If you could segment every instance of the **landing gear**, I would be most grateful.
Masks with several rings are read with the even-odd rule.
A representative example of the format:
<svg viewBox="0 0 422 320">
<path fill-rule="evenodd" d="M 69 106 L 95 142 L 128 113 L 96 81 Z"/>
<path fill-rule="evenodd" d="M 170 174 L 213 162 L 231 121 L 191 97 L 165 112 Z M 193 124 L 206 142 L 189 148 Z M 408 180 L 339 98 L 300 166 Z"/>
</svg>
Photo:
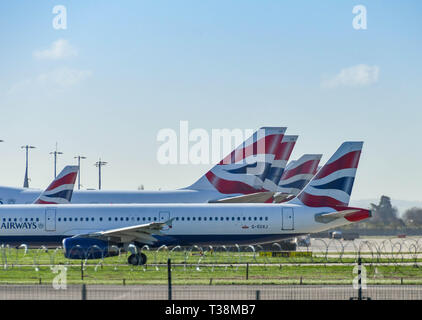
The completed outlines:
<svg viewBox="0 0 422 320">
<path fill-rule="evenodd" d="M 142 265 L 146 264 L 147 260 L 147 258 L 145 254 L 141 253 L 137 254 L 131 254 L 128 259 L 128 264 L 133 265 Z"/>
</svg>

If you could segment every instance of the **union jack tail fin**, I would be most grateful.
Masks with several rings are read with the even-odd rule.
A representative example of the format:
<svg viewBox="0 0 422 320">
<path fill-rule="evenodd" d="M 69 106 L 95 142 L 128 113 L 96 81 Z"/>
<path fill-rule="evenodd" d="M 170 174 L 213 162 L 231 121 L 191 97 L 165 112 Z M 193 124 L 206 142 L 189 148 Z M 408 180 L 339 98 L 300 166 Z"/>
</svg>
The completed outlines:
<svg viewBox="0 0 422 320">
<path fill-rule="evenodd" d="M 288 164 L 280 180 L 277 191 L 283 193 L 292 195 L 297 196 L 300 192 L 310 181 L 314 176 L 318 170 L 318 166 L 322 155 L 320 154 L 306 154 L 302 156 L 297 160 L 292 161 Z"/>
<path fill-rule="evenodd" d="M 267 191 L 277 191 L 277 187 L 286 167 L 288 161 L 298 138 L 298 135 L 285 135 L 279 145 L 273 161 L 266 177 L 263 185 L 263 189 Z"/>
<path fill-rule="evenodd" d="M 301 191 L 297 197 L 301 202 L 307 206 L 314 207 L 325 207 L 348 206 L 361 153 L 363 142 L 344 142 L 328 161 L 317 173 L 305 188 Z"/>
<path fill-rule="evenodd" d="M 70 204 L 72 196 L 75 183 L 79 168 L 78 166 L 66 166 L 55 179 L 41 195 L 34 201 L 34 204 Z"/>
<path fill-rule="evenodd" d="M 262 127 L 228 155 L 197 181 L 185 189 L 202 190 L 216 190 L 223 194 L 246 194 L 255 193 L 263 190 L 262 188 L 264 180 L 272 163 L 287 128 L 283 127 Z"/>
</svg>

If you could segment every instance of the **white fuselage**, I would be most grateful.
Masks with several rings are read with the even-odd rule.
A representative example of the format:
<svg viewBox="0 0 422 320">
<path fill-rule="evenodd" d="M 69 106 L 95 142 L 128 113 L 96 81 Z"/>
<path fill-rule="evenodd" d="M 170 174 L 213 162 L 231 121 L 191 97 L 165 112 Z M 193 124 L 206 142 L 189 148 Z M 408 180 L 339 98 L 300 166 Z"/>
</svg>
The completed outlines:
<svg viewBox="0 0 422 320">
<path fill-rule="evenodd" d="M 232 194 L 228 195 L 219 193 L 217 190 L 205 190 L 179 189 L 178 190 L 162 191 L 120 191 L 98 190 L 74 190 L 71 202 L 73 204 L 99 204 L 103 203 L 107 204 L 116 203 L 114 204 L 135 203 L 206 203 L 211 201 L 233 196 L 238 196 L 242 194 Z M 42 191 L 38 189 L 15 188 L 9 187 L 0 187 L 0 204 L 31 204 L 39 197 Z"/>
<path fill-rule="evenodd" d="M 253 244 L 271 242 L 304 234 L 318 232 L 350 223 L 342 218 L 330 223 L 322 223 L 314 221 L 315 214 L 333 212 L 331 208 L 312 208 L 288 203 L 286 204 L 114 204 L 84 205 L 80 204 L 68 205 L 6 205 L 0 206 L 0 244 L 55 245 L 61 245 L 61 240 L 72 236 L 115 229 L 130 226 L 147 224 L 153 222 L 164 222 L 173 219 L 170 227 L 165 227 L 160 236 L 154 236 L 159 240 L 153 245 L 191 245 L 236 244 Z"/>
</svg>

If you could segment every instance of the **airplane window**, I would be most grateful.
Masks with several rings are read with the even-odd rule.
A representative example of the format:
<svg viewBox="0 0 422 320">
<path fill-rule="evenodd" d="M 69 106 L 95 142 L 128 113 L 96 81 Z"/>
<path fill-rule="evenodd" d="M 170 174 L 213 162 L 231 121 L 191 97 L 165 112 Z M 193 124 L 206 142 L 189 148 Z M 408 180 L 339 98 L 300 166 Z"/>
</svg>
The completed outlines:
<svg viewBox="0 0 422 320">
<path fill-rule="evenodd" d="M 207 221 L 207 217 L 204 217 L 204 221 Z"/>
<path fill-rule="evenodd" d="M 190 221 L 190 217 L 187 217 L 187 221 Z"/>
<path fill-rule="evenodd" d="M 243 217 L 243 221 L 247 220 L 246 219 L 246 217 Z"/>
<path fill-rule="evenodd" d="M 122 217 L 121 216 L 120 221 L 123 221 L 125 219 Z"/>
<path fill-rule="evenodd" d="M 214 218 L 210 217 L 209 220 L 212 221 L 213 219 Z"/>
<path fill-rule="evenodd" d="M 63 221 L 66 222 L 68 220 L 65 218 L 63 218 Z"/>
<path fill-rule="evenodd" d="M 195 221 L 196 219 L 197 218 L 193 217 L 192 220 Z"/>
<path fill-rule="evenodd" d="M 176 221 L 179 221 L 179 219 L 180 218 L 176 217 Z"/>
<path fill-rule="evenodd" d="M 39 218 L 36 218 L 37 223 L 39 220 Z"/>
<path fill-rule="evenodd" d="M 17 220 L 17 218 L 14 218 L 15 223 Z"/>
<path fill-rule="evenodd" d="M 25 222 L 28 221 L 27 217 L 26 219 L 25 217 Z"/>
<path fill-rule="evenodd" d="M 262 221 L 262 217 L 260 217 L 259 220 Z"/>
<path fill-rule="evenodd" d="M 103 219 L 104 218 L 100 217 L 99 220 L 102 221 Z"/>
<path fill-rule="evenodd" d="M 126 217 L 126 221 L 129 221 L 129 219 L 130 218 Z"/>
<path fill-rule="evenodd" d="M 230 218 L 228 217 L 226 217 L 226 221 L 229 221 Z"/>
<path fill-rule="evenodd" d="M 235 219 L 235 217 L 232 217 L 232 221 L 236 220 Z"/>
<path fill-rule="evenodd" d="M 94 221 L 94 218 L 92 216 L 91 221 Z"/>
<path fill-rule="evenodd" d="M 59 223 L 61 220 L 61 218 L 58 218 Z"/>
<path fill-rule="evenodd" d="M 145 219 L 147 218 L 143 217 L 143 221 L 147 220 Z"/>
<path fill-rule="evenodd" d="M 237 220 L 240 221 L 240 217 L 237 217 Z"/>
<path fill-rule="evenodd" d="M 69 221 L 72 221 L 72 218 L 69 218 Z"/>
<path fill-rule="evenodd" d="M 265 221 L 269 220 L 268 219 L 268 217 L 265 217 Z"/>
<path fill-rule="evenodd" d="M 201 217 L 198 217 L 198 221 L 201 221 Z"/>
<path fill-rule="evenodd" d="M 11 221 L 11 218 L 9 218 L 8 221 Z"/>
<path fill-rule="evenodd" d="M 140 221 L 140 217 L 137 217 L 137 221 Z"/>
<path fill-rule="evenodd" d="M 258 220 L 257 219 L 257 217 L 254 217 L 254 221 Z"/>
<path fill-rule="evenodd" d="M 33 221 L 33 218 L 30 218 L 30 221 Z"/>
<path fill-rule="evenodd" d="M 248 217 L 248 220 L 251 221 L 252 220 L 251 217 Z"/>
<path fill-rule="evenodd" d="M 78 221 L 78 218 L 75 218 L 75 221 Z"/>
<path fill-rule="evenodd" d="M 148 217 L 148 221 L 151 221 L 151 217 Z"/>
<path fill-rule="evenodd" d="M 156 219 L 158 218 L 154 217 L 154 221 L 158 220 Z"/>
<path fill-rule="evenodd" d="M 220 217 L 220 221 L 223 221 L 224 219 L 224 217 Z"/>
<path fill-rule="evenodd" d="M 181 220 L 184 221 L 184 217 L 182 217 Z"/>
<path fill-rule="evenodd" d="M 112 220 L 110 216 L 108 219 L 110 222 Z"/>
<path fill-rule="evenodd" d="M 118 219 L 119 218 L 115 217 L 115 221 L 118 221 Z"/>
<path fill-rule="evenodd" d="M 86 216 L 85 221 L 89 221 L 89 218 L 87 217 Z"/>
</svg>

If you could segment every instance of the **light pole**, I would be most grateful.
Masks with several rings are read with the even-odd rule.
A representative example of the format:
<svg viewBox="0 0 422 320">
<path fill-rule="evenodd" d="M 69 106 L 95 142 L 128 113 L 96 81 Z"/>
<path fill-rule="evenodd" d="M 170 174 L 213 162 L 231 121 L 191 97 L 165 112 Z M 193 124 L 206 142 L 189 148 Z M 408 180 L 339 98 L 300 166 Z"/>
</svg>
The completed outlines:
<svg viewBox="0 0 422 320">
<path fill-rule="evenodd" d="M 101 161 L 101 157 L 95 164 L 95 166 L 99 168 L 99 185 L 98 189 L 101 190 L 101 167 L 106 165 L 107 163 L 108 162 Z"/>
<path fill-rule="evenodd" d="M 59 155 L 63 154 L 62 152 L 58 151 L 57 150 L 57 142 L 56 145 L 56 150 L 52 152 L 49 153 L 54 155 L 54 178 L 56 178 L 56 171 L 57 159 L 57 155 Z"/>
<path fill-rule="evenodd" d="M 81 173 L 80 162 L 81 159 L 86 159 L 86 157 L 84 156 L 79 155 L 74 157 L 76 159 L 78 159 L 78 165 L 79 169 L 78 176 L 78 189 L 79 191 L 81 186 L 80 181 L 80 177 Z"/>
<path fill-rule="evenodd" d="M 22 149 L 26 149 L 26 166 L 24 182 L 24 188 L 29 188 L 28 175 L 28 151 L 29 149 L 33 149 L 37 148 L 35 146 L 25 145 L 26 146 L 21 146 Z"/>
</svg>

